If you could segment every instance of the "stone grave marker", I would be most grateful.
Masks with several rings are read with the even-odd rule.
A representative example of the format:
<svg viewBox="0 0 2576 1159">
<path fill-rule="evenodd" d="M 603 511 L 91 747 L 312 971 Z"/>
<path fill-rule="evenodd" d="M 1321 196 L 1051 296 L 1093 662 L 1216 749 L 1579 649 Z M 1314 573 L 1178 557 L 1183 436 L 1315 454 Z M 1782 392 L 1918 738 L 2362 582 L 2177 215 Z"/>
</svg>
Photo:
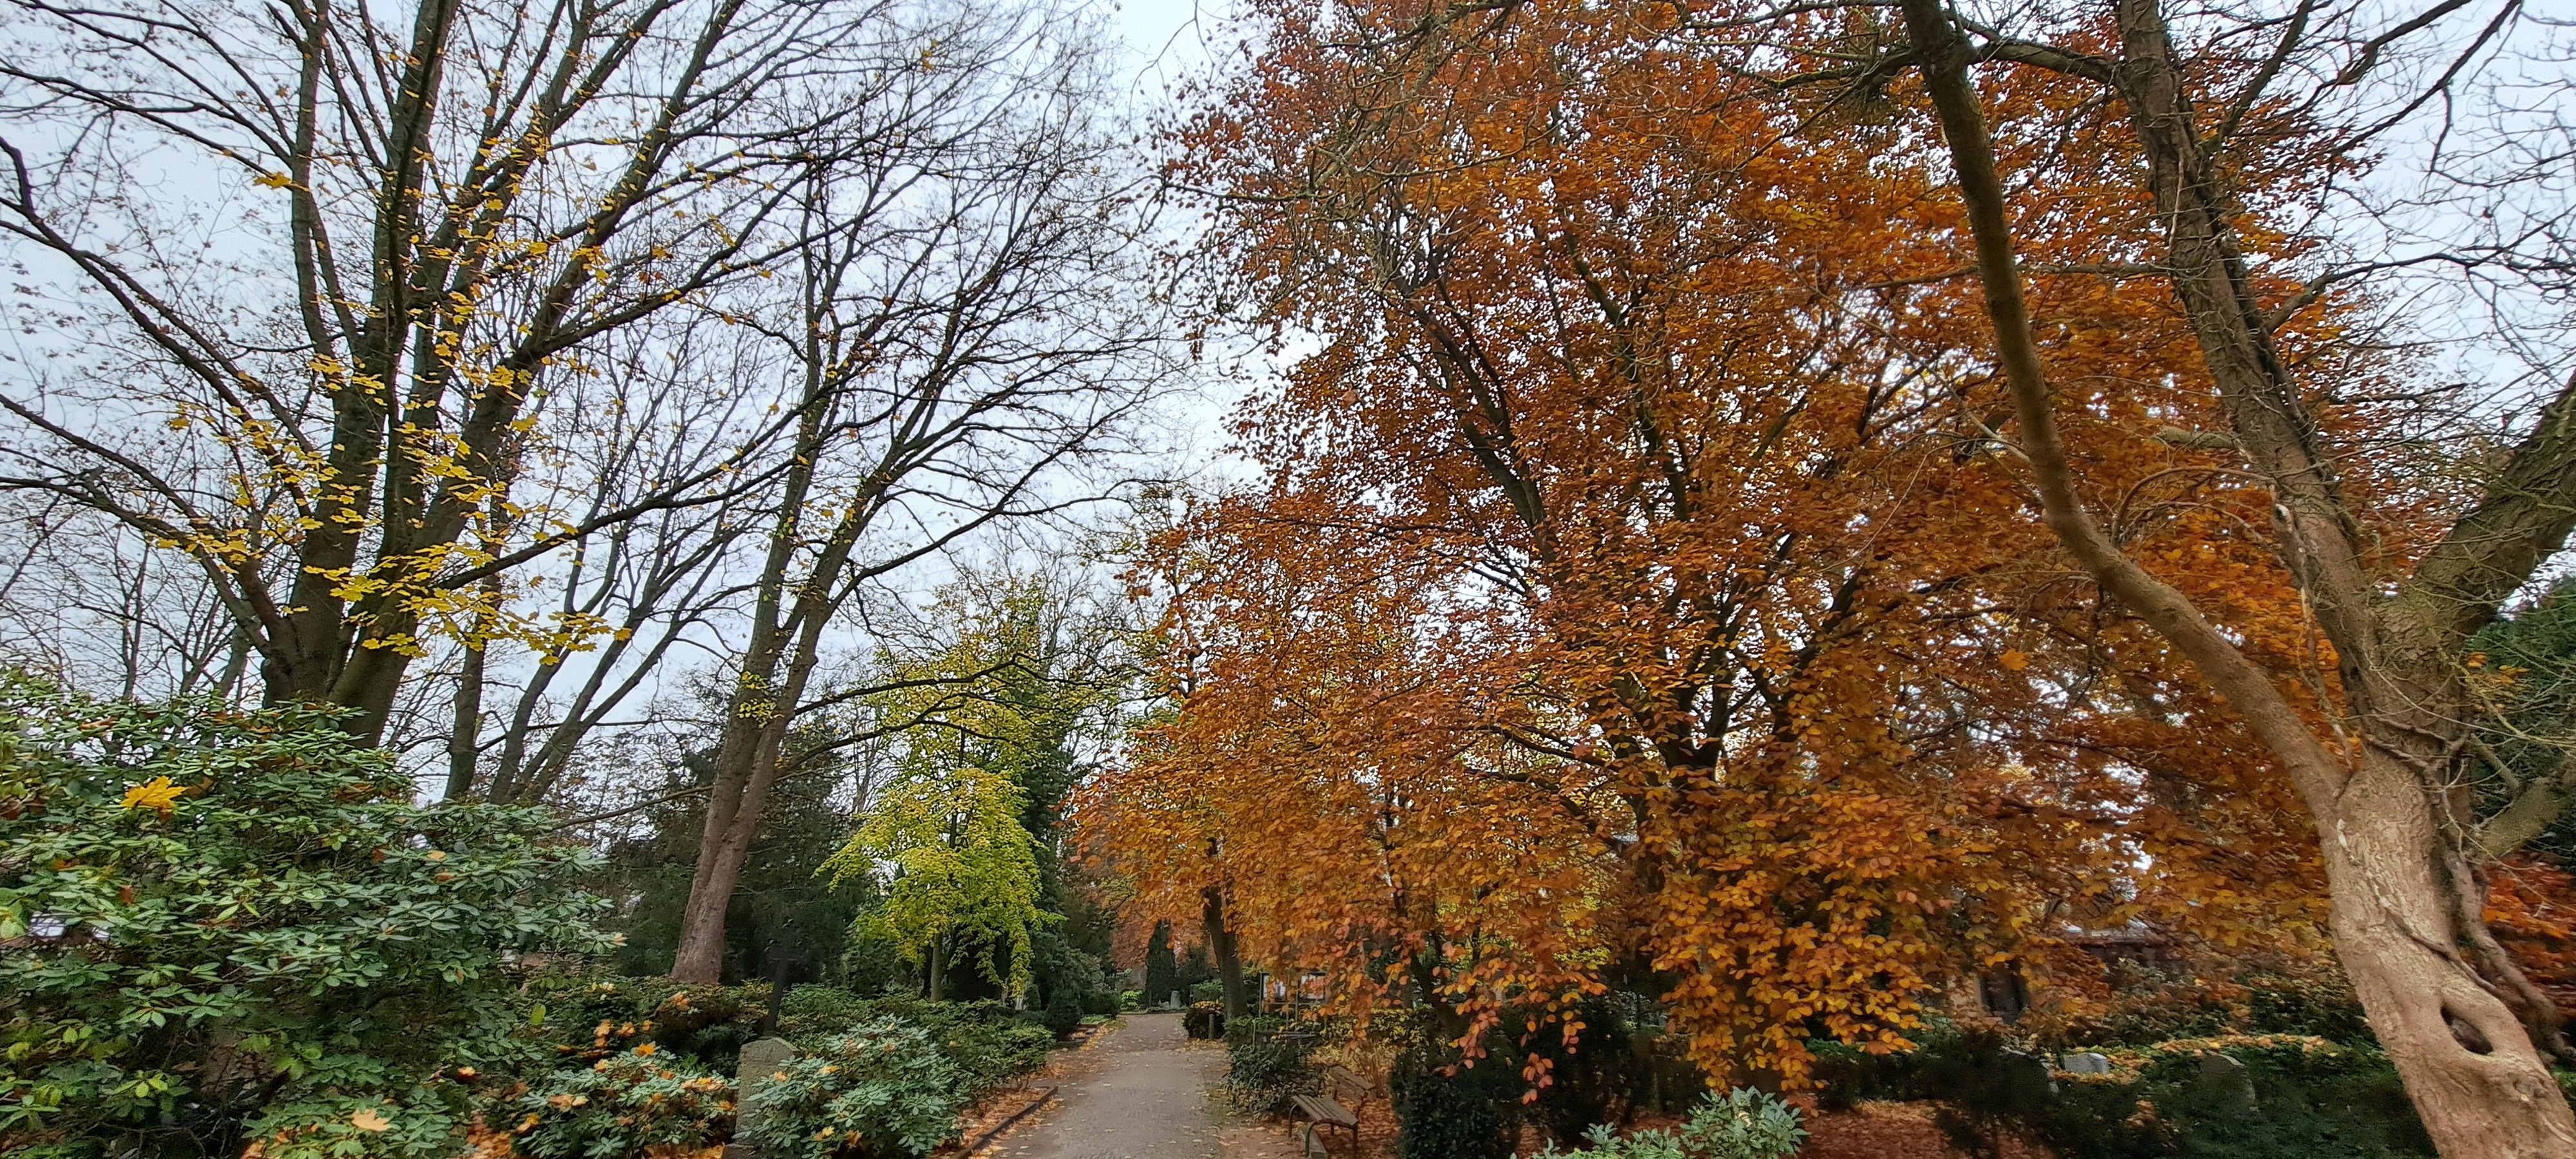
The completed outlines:
<svg viewBox="0 0 2576 1159">
<path fill-rule="evenodd" d="M 2199 1055 L 2199 1082 L 2206 1089 L 2233 1094 L 2249 1107 L 2256 1102 L 2251 1080 L 2243 1063 L 2229 1055 L 2213 1051 Z"/>
<path fill-rule="evenodd" d="M 2061 1060 L 2061 1070 L 2075 1074 L 2106 1075 L 2111 1073 L 2110 1060 L 2103 1054 L 2096 1052 L 2077 1052 L 2064 1054 Z"/>
<path fill-rule="evenodd" d="M 736 1139 L 746 1138 L 758 1121 L 751 1106 L 753 1096 L 760 1087 L 772 1080 L 771 1076 L 796 1056 L 792 1043 L 780 1038 L 765 1037 L 743 1045 L 736 1074 Z M 747 1142 L 733 1142 L 724 1147 L 722 1159 L 761 1159 L 756 1149 Z"/>
</svg>

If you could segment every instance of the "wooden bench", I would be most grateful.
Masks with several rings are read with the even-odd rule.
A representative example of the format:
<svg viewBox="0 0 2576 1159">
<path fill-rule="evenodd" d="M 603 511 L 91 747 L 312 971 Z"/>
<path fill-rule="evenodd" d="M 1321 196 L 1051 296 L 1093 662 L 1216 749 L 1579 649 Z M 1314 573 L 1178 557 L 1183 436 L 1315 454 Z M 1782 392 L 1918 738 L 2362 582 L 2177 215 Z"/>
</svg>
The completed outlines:
<svg viewBox="0 0 2576 1159">
<path fill-rule="evenodd" d="M 1359 1120 L 1356 1114 L 1328 1096 L 1299 1094 L 1291 1096 L 1295 1108 L 1310 1121 L 1310 1127 L 1339 1127 L 1350 1132 L 1354 1151 L 1357 1144 Z"/>
<path fill-rule="evenodd" d="M 1323 1073 L 1330 1086 L 1330 1093 L 1334 1099 L 1356 1105 L 1363 1103 L 1375 1094 L 1375 1084 L 1338 1063 L 1324 1067 Z"/>
<path fill-rule="evenodd" d="M 1339 1101 L 1346 1098 L 1361 1105 L 1374 1091 L 1375 1086 L 1341 1065 L 1331 1065 L 1322 1070 L 1328 1085 L 1328 1094 L 1292 1096 L 1292 1103 L 1309 1121 L 1311 1127 L 1338 1127 L 1350 1132 L 1354 1153 L 1357 1149 L 1359 1119 L 1357 1113 Z"/>
</svg>

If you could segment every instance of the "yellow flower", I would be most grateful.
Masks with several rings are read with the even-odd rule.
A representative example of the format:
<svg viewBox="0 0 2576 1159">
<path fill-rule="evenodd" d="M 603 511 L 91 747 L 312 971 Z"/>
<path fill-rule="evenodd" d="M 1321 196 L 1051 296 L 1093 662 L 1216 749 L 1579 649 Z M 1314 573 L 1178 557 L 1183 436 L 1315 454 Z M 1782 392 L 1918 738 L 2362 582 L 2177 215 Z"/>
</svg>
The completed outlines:
<svg viewBox="0 0 2576 1159">
<path fill-rule="evenodd" d="M 147 806 L 165 815 L 172 813 L 174 801 L 187 791 L 186 787 L 173 785 L 169 777 L 160 776 L 147 783 L 129 788 L 123 796 L 121 807 L 127 809 Z"/>
<path fill-rule="evenodd" d="M 643 1056 L 649 1056 L 657 1052 L 658 1048 L 654 1043 L 644 1043 L 634 1048 L 634 1053 Z"/>
</svg>

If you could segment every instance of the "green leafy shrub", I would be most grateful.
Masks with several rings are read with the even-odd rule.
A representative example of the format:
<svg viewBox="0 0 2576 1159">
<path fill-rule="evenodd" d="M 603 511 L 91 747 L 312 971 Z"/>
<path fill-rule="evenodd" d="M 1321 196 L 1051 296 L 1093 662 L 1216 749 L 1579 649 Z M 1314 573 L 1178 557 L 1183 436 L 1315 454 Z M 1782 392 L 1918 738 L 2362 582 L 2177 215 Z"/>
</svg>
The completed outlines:
<svg viewBox="0 0 2576 1159">
<path fill-rule="evenodd" d="M 2057 1074 L 2052 1082 L 2037 1060 L 2015 1055 L 2001 1037 L 1936 1025 L 1913 1052 L 1875 1057 L 1826 1043 L 1810 1043 L 1819 1056 L 1829 1107 L 1867 1098 L 1938 1101 L 1945 1105 L 1943 1124 L 1958 1142 L 1982 1150 L 2001 1132 L 2023 1133 L 2065 1155 L 2097 1159 L 2146 1159 L 2167 1156 L 2219 1159 L 2250 1155 L 2294 1159 L 2428 1159 L 2433 1154 L 2393 1068 L 2375 1048 L 2295 1035 L 2230 1035 L 2180 1039 L 2143 1047 L 2106 1047 L 2114 1073 L 2100 1076 Z M 2203 1058 L 2222 1053 L 2243 1065 L 2242 1079 L 2217 1082 L 2203 1076 Z"/>
<path fill-rule="evenodd" d="M 1504 1108 L 1520 1093 L 1521 1080 L 1514 1070 L 1489 1058 L 1470 1068 L 1454 1061 L 1454 1052 L 1428 1046 L 1411 1049 L 1400 1055 L 1392 1076 L 1392 1100 L 1398 1121 L 1397 1155 L 1402 1159 L 1505 1159 L 1512 1154 L 1511 1119 Z"/>
<path fill-rule="evenodd" d="M 553 1043 L 561 1064 L 593 1061 L 647 1042 L 672 1055 L 683 1056 L 716 1073 L 731 1073 L 743 1044 L 762 1035 L 772 989 L 766 981 L 731 987 L 677 982 L 666 977 L 607 977 L 585 972 L 558 972 L 531 979 L 519 996 L 532 1026 L 542 1028 Z"/>
<path fill-rule="evenodd" d="M 1803 1145 L 1807 1136 L 1800 1111 L 1775 1096 L 1754 1089 L 1738 1087 L 1725 1094 L 1708 1093 L 1682 1129 L 1681 1135 L 1690 1153 L 1710 1159 L 1778 1159 L 1795 1154 Z"/>
<path fill-rule="evenodd" d="M 1069 1035 L 1080 1027 L 1084 1013 L 1079 998 L 1069 989 L 1059 989 L 1048 997 L 1039 1021 L 1050 1033 L 1060 1037 Z"/>
<path fill-rule="evenodd" d="M 241 712 L 194 701 L 158 706 L 100 700 L 60 691 L 25 674 L 0 674 L 0 945 L 0 1151 L 31 1157 L 235 1153 L 256 1138 L 267 1156 L 425 1155 L 452 1149 L 469 1107 L 465 1089 L 435 1077 L 444 1066 L 517 1067 L 540 1059 L 501 965 L 507 951 L 603 949 L 590 923 L 600 906 L 571 887 L 588 855 L 550 839 L 556 819 L 541 811 L 474 805 L 419 806 L 393 752 L 356 747 L 326 712 L 302 708 Z"/>
<path fill-rule="evenodd" d="M 1588 1146 L 1570 1151 L 1559 1151 L 1552 1142 L 1541 1154 L 1549 1159 L 1691 1159 L 1674 1132 L 1658 1129 L 1647 1129 L 1620 1135 L 1615 1127 L 1606 1123 L 1597 1123 L 1584 1133 Z"/>
<path fill-rule="evenodd" d="M 521 1117 L 514 1127 L 516 1151 L 541 1159 L 618 1159 L 654 1145 L 704 1146 L 725 1136 L 734 1114 L 733 1083 L 648 1044 L 597 1061 L 588 1067 L 558 1071 L 539 1080 L 512 1104 Z"/>
<path fill-rule="evenodd" d="M 1542 1023 L 1530 1028 L 1523 1041 L 1510 1044 L 1520 1051 L 1548 1062 L 1551 1081 L 1524 1110 L 1527 1115 L 1546 1129 L 1552 1139 L 1566 1141 L 1587 1137 L 1596 1125 L 1620 1122 L 1644 1101 L 1654 1075 L 1629 1050 L 1633 1033 L 1612 1003 L 1597 998 L 1585 1002 L 1574 1015 L 1583 1025 L 1576 1043 L 1566 1043 L 1561 1024 Z"/>
<path fill-rule="evenodd" d="M 803 986 L 792 989 L 783 1001 L 779 1033 L 806 1049 L 818 1049 L 858 1028 L 892 1018 L 920 1027 L 964 1078 L 966 1091 L 973 1097 L 1043 1066 L 1057 1039 L 1048 1029 L 1021 1019 L 997 1001 L 931 1002 L 912 996 L 859 997 L 846 990 L 820 986 Z"/>
<path fill-rule="evenodd" d="M 2286 1034 L 2319 1037 L 2342 1044 L 2375 1047 L 2377 1042 L 2351 989 L 2337 974 L 2303 975 L 2271 970 L 2245 970 L 2217 979 L 2124 963 L 2114 972 L 2121 992 L 2106 1011 L 2050 1025 L 2024 1024 L 2049 1051 L 2142 1045 L 2228 1034 Z"/>
<path fill-rule="evenodd" d="M 1258 1114 L 1276 1114 L 1288 1105 L 1291 1096 L 1320 1090 L 1320 1079 L 1307 1065 L 1307 1056 L 1315 1040 L 1310 1037 L 1279 1037 L 1297 1024 L 1275 1016 L 1247 1015 L 1222 1027 L 1229 1060 L 1224 1083 L 1231 1101 L 1244 1110 Z"/>
<path fill-rule="evenodd" d="M 1621 1136 L 1608 1124 L 1595 1124 L 1587 1134 L 1590 1147 L 1570 1152 L 1558 1152 L 1552 1144 L 1544 1154 L 1569 1159 L 1785 1159 L 1800 1150 L 1807 1137 L 1799 1111 L 1776 1097 L 1748 1088 L 1737 1088 L 1723 1095 L 1709 1091 L 1678 1130 L 1648 1129 Z"/>
<path fill-rule="evenodd" d="M 846 1150 L 923 1155 L 954 1136 L 957 1116 L 972 1100 L 971 1081 L 923 1027 L 887 1017 L 820 1044 L 756 1087 L 745 1108 L 754 1126 L 742 1136 L 763 1156 L 824 1159 Z"/>
<path fill-rule="evenodd" d="M 880 1000 L 867 998 L 848 990 L 829 986 L 808 985 L 792 988 L 782 1000 L 778 1033 L 794 1041 L 817 1041 L 836 1036 L 862 1023 L 885 1017 Z"/>
</svg>

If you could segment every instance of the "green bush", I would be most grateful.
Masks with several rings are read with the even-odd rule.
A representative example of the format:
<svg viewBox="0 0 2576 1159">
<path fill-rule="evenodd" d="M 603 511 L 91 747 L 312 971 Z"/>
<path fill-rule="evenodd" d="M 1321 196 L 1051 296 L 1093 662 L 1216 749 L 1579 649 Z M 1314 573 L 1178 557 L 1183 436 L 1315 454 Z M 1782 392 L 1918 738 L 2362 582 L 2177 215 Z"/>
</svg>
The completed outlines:
<svg viewBox="0 0 2576 1159">
<path fill-rule="evenodd" d="M 850 1033 L 828 1040 L 788 1063 L 776 1076 L 759 1084 L 746 1104 L 747 1120 L 756 1125 L 742 1135 L 762 1156 L 824 1159 L 846 1150 L 924 1155 L 954 1136 L 957 1116 L 973 1100 L 972 1082 L 924 1027 L 887 1017 L 855 1028 Z"/>
<path fill-rule="evenodd" d="M 431 1154 L 452 1150 L 468 1109 L 465 1089 L 436 1077 L 443 1067 L 515 1068 L 541 1059 L 501 966 L 508 951 L 604 949 L 591 923 L 600 905 L 571 887 L 588 855 L 551 837 L 556 818 L 541 811 L 474 805 L 419 806 L 395 753 L 354 746 L 329 713 L 302 708 L 241 712 L 197 701 L 157 706 L 83 698 L 21 674 L 0 674 L 0 945 L 0 1151 L 28 1156 L 231 1154 L 258 1138 L 269 1157 Z"/>
<path fill-rule="evenodd" d="M 1059 988 L 1049 998 L 1042 1011 L 1040 1022 L 1049 1032 L 1060 1038 L 1071 1034 L 1080 1027 L 1084 1012 L 1079 998 L 1071 990 Z"/>
<path fill-rule="evenodd" d="M 1775 1096 L 1747 1088 L 1737 1088 L 1724 1095 L 1709 1091 L 1679 1130 L 1641 1130 L 1621 1137 L 1609 1124 L 1595 1124 L 1587 1134 L 1590 1147 L 1570 1152 L 1558 1152 L 1552 1143 L 1544 1154 L 1569 1159 L 1785 1159 L 1800 1150 L 1807 1137 L 1800 1112 Z"/>
<path fill-rule="evenodd" d="M 1536 1099 L 1524 1108 L 1527 1116 L 1545 1128 L 1553 1140 L 1566 1141 L 1587 1137 L 1596 1125 L 1619 1122 L 1646 1100 L 1654 1075 L 1628 1051 L 1633 1034 L 1613 1004 L 1597 998 L 1584 1002 L 1574 1015 L 1584 1025 L 1576 1043 L 1566 1044 L 1560 1023 L 1542 1023 L 1528 1030 L 1524 1041 L 1510 1044 L 1521 1052 L 1541 1058 L 1549 1064 L 1550 1084 L 1537 1092 Z"/>
<path fill-rule="evenodd" d="M 763 1035 L 771 989 L 766 981 L 733 987 L 677 982 L 666 977 L 607 977 L 592 973 L 562 972 L 531 979 L 519 996 L 531 1025 L 547 1032 L 561 1063 L 592 1061 L 646 1043 L 717 1073 L 731 1073 L 743 1044 Z"/>
<path fill-rule="evenodd" d="M 1198 1002 L 1186 1008 L 1183 1015 L 1183 1023 L 1186 1036 L 1193 1039 L 1213 1040 L 1225 1038 L 1227 1021 L 1223 1004 L 1219 1002 Z"/>
<path fill-rule="evenodd" d="M 792 989 L 783 1001 L 779 1034 L 809 1050 L 819 1048 L 859 1027 L 893 1019 L 920 1027 L 964 1078 L 965 1089 L 972 1098 L 1044 1065 L 1057 1038 L 1048 1029 L 1021 1019 L 997 1001 L 933 1002 L 910 996 L 863 998 L 833 987 L 803 986 Z"/>
<path fill-rule="evenodd" d="M 2053 1085 L 2038 1060 L 2013 1054 L 2001 1037 L 1935 1026 L 1914 1052 L 1876 1057 L 1829 1043 L 1814 1043 L 1830 1107 L 1868 1098 L 1938 1101 L 1944 1105 L 1943 1126 L 1961 1143 L 1980 1150 L 2001 1132 L 2025 1133 L 2064 1155 L 2096 1159 L 2141 1159 L 2169 1156 L 2209 1159 L 2254 1155 L 2292 1159 L 2427 1159 L 2433 1154 L 2393 1069 L 2376 1049 L 2306 1036 L 2222 1036 L 2176 1040 L 2141 1048 L 2107 1047 L 2115 1073 L 2103 1076 L 2057 1075 Z M 2222 1053 L 2244 1065 L 2242 1081 L 2203 1078 L 2203 1058 Z"/>
<path fill-rule="evenodd" d="M 1710 1159 L 1782 1159 L 1799 1151 L 1807 1137 L 1800 1111 L 1773 1095 L 1747 1088 L 1736 1088 L 1724 1095 L 1709 1092 L 1680 1131 L 1690 1153 Z"/>
<path fill-rule="evenodd" d="M 648 1044 L 598 1060 L 588 1067 L 558 1071 L 537 1081 L 512 1104 L 521 1116 L 514 1128 L 516 1151 L 541 1159 L 618 1159 L 654 1145 L 703 1146 L 725 1137 L 734 1114 L 733 1083 Z"/>
<path fill-rule="evenodd" d="M 2109 1011 L 2042 1030 L 2041 1045 L 2052 1051 L 2118 1046 L 2144 1046 L 2162 1042 L 2229 1034 L 2286 1034 L 2318 1037 L 2346 1045 L 2376 1047 L 2377 1042 L 2350 987 L 2337 976 L 2299 976 L 2264 969 L 2234 973 L 2229 987 L 2213 987 L 2200 977 L 2123 963 L 2116 973 L 2124 992 Z"/>
<path fill-rule="evenodd" d="M 860 1024 L 887 1016 L 887 1011 L 881 1009 L 882 999 L 870 999 L 848 990 L 829 986 L 808 985 L 792 988 L 782 1000 L 778 1034 L 793 1041 L 818 1041 L 837 1036 Z"/>
<path fill-rule="evenodd" d="M 1400 1055 L 1392 1077 L 1392 1100 L 1398 1120 L 1397 1156 L 1401 1159 L 1507 1159 L 1514 1151 L 1506 1107 L 1522 1090 L 1518 1073 L 1490 1057 L 1471 1067 L 1459 1064 L 1449 1050 L 1419 1046 Z"/>
<path fill-rule="evenodd" d="M 1277 1037 L 1297 1024 L 1275 1016 L 1248 1015 L 1224 1026 L 1223 1033 L 1228 1055 L 1228 1070 L 1224 1081 L 1230 1100 L 1245 1111 L 1258 1114 L 1275 1114 L 1287 1107 L 1292 1096 L 1320 1090 L 1320 1079 L 1306 1064 L 1314 1039 Z"/>
</svg>

